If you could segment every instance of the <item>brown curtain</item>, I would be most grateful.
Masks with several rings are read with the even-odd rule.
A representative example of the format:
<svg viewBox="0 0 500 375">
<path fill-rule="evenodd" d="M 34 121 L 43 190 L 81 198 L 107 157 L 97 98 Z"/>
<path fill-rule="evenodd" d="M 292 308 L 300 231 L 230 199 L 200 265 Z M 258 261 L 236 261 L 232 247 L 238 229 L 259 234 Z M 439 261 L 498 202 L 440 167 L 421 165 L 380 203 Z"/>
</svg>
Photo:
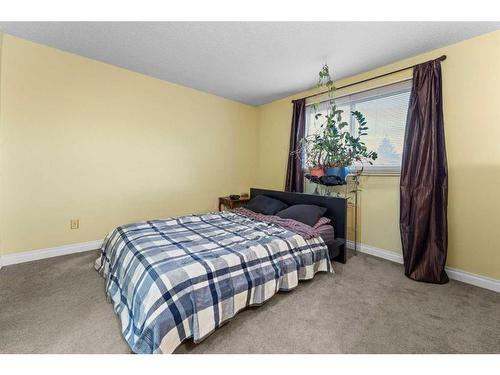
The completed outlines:
<svg viewBox="0 0 500 375">
<path fill-rule="evenodd" d="M 405 270 L 405 275 L 414 280 L 442 284 L 448 282 L 445 266 L 447 254 L 447 162 L 445 144 L 442 102 L 442 82 L 440 60 L 433 60 L 414 67 L 413 84 L 408 111 L 402 161 L 400 189 L 400 227 Z"/>
<path fill-rule="evenodd" d="M 291 128 L 290 142 L 286 180 L 285 191 L 294 192 L 303 192 L 304 188 L 303 174 L 301 158 L 291 154 L 299 148 L 300 144 L 300 140 L 304 137 L 305 131 L 305 99 L 301 99 L 293 101 L 293 110 Z"/>
</svg>

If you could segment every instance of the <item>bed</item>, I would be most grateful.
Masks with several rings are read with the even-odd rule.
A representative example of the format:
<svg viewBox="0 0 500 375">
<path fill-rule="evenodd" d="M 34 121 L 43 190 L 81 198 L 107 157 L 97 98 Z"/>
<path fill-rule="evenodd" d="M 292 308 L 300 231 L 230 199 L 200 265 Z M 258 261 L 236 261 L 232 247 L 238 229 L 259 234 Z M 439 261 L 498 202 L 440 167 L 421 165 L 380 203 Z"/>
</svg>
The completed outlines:
<svg viewBox="0 0 500 375">
<path fill-rule="evenodd" d="M 333 221 L 338 244 L 326 244 L 321 237 L 307 238 L 281 226 L 252 218 L 236 210 L 147 221 L 120 226 L 106 236 L 101 249 L 101 255 L 94 266 L 105 277 L 106 293 L 121 321 L 123 335 L 134 353 L 172 353 L 185 339 L 192 338 L 195 343 L 200 342 L 218 327 L 232 318 L 245 307 L 263 304 L 279 291 L 288 291 L 296 287 L 299 281 L 313 278 L 317 272 L 333 272 L 330 259 L 345 261 L 345 248 L 342 241 L 345 230 L 346 203 L 344 199 L 293 193 L 286 193 L 260 189 L 251 189 L 251 199 L 257 195 L 264 195 L 280 199 L 289 204 L 316 204 L 327 208 L 326 216 Z"/>
</svg>

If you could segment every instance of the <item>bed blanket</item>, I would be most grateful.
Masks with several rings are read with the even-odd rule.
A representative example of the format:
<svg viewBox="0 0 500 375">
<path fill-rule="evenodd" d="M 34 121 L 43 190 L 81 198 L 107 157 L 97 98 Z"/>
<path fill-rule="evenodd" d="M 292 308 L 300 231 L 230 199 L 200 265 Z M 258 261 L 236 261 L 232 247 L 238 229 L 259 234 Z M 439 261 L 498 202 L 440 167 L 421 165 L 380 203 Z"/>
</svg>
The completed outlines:
<svg viewBox="0 0 500 375">
<path fill-rule="evenodd" d="M 106 236 L 101 249 L 101 256 L 95 261 L 95 267 L 105 278 L 105 289 L 121 322 L 123 335 L 134 353 L 171 353 L 184 340 L 191 337 L 197 344 L 223 323 L 248 306 L 261 304 L 280 291 L 287 291 L 297 286 L 299 280 L 310 279 L 319 271 L 333 272 L 329 260 L 327 247 L 320 237 L 305 239 L 300 235 L 272 223 L 255 220 L 236 212 L 223 212 L 148 221 L 120 226 Z"/>
</svg>

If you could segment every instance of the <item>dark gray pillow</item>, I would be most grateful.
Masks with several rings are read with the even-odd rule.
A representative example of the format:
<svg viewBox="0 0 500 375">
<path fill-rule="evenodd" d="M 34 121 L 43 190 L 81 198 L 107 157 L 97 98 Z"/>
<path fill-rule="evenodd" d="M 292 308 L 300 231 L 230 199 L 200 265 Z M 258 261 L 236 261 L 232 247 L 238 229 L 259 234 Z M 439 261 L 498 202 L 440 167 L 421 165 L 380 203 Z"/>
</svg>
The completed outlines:
<svg viewBox="0 0 500 375">
<path fill-rule="evenodd" d="M 248 204 L 244 207 L 254 212 L 263 214 L 268 215 L 274 215 L 278 212 L 288 207 L 288 205 L 283 202 L 279 200 L 262 195 L 257 195 L 256 197 L 252 198 Z"/>
<path fill-rule="evenodd" d="M 282 218 L 288 219 L 292 219 L 303 223 L 312 227 L 316 224 L 319 219 L 324 215 L 327 209 L 326 208 L 314 205 L 306 205 L 301 204 L 297 205 L 293 205 L 277 213 L 276 215 Z"/>
</svg>

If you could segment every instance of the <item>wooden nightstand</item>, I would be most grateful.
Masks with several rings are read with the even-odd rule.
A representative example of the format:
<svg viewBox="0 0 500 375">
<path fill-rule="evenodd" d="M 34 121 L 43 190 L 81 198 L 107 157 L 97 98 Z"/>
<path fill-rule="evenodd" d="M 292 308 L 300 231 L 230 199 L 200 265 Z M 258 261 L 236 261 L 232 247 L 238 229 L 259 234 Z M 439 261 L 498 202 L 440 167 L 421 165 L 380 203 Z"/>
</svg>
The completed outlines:
<svg viewBox="0 0 500 375">
<path fill-rule="evenodd" d="M 223 206 L 228 207 L 226 208 L 233 209 L 239 207 L 247 203 L 250 199 L 249 197 L 241 197 L 237 200 L 233 200 L 228 197 L 230 196 L 225 196 L 227 197 L 219 197 L 219 203 L 218 207 L 219 211 L 221 211 Z"/>
</svg>

